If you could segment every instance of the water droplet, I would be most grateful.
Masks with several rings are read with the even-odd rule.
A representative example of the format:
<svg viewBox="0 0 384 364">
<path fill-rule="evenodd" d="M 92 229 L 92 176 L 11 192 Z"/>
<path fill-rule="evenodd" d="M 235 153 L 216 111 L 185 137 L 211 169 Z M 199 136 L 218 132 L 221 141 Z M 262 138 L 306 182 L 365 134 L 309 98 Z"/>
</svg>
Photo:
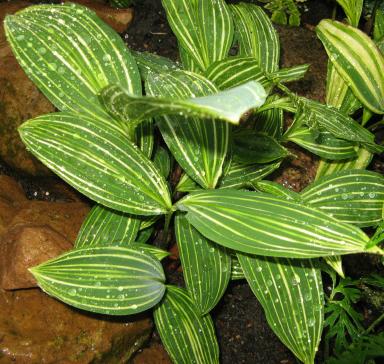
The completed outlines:
<svg viewBox="0 0 384 364">
<path fill-rule="evenodd" d="M 77 292 L 75 288 L 72 288 L 68 290 L 68 294 L 71 296 L 75 296 Z"/>
</svg>

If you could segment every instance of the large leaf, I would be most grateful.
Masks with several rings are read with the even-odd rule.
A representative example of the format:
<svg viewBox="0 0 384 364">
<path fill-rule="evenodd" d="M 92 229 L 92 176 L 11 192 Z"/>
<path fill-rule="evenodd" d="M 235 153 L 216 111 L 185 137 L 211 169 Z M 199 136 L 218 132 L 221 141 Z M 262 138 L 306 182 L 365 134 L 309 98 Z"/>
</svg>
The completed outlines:
<svg viewBox="0 0 384 364">
<path fill-rule="evenodd" d="M 307 205 L 262 193 L 222 189 L 216 190 L 192 193 L 177 203 L 178 210 L 187 212 L 186 218 L 198 231 L 209 239 L 228 248 L 242 252 L 260 255 L 293 258 L 307 258 L 332 255 L 355 253 L 367 251 L 366 246 L 369 241 L 368 236 L 355 226 L 340 222 L 316 208 Z M 372 252 L 381 253 L 380 249 L 374 248 Z"/>
<path fill-rule="evenodd" d="M 194 303 L 185 290 L 172 286 L 167 286 L 167 291 L 161 303 L 154 311 L 155 324 L 164 345 L 173 362 L 179 364 L 219 364 L 219 350 L 217 340 L 215 335 L 213 323 L 209 314 L 201 316 Z"/>
<path fill-rule="evenodd" d="M 88 311 L 114 315 L 124 315 L 133 314 L 147 310 L 157 304 L 161 299 L 165 291 L 165 276 L 159 260 L 149 254 L 142 252 L 138 249 L 122 247 L 94 247 L 74 250 L 31 269 L 39 285 L 44 291 L 68 304 Z"/>
<path fill-rule="evenodd" d="M 240 262 L 247 280 L 253 292 L 263 307 L 270 327 L 279 338 L 295 355 L 303 363 L 313 363 L 319 344 L 323 328 L 324 304 L 321 272 L 310 259 L 306 260 L 279 259 L 238 254 L 238 258 Z"/>
<path fill-rule="evenodd" d="M 179 215 L 176 219 L 175 232 L 181 260 L 185 282 L 190 295 L 199 311 L 203 315 L 207 313 L 214 308 L 221 298 L 227 287 L 231 274 L 231 258 L 228 252 L 223 248 L 209 241 L 192 226 L 191 226 L 183 215 Z"/>
<path fill-rule="evenodd" d="M 323 158 L 331 160 L 339 160 L 352 158 L 357 156 L 354 144 L 345 140 L 335 138 L 331 133 L 324 131 L 318 132 L 318 136 L 307 127 L 303 127 L 298 129 L 289 135 L 288 139 L 315 154 Z"/>
<path fill-rule="evenodd" d="M 132 215 L 109 209 L 101 205 L 96 204 L 89 213 L 83 223 L 76 240 L 75 244 L 75 248 L 102 246 L 130 246 L 136 239 L 137 235 L 142 220 Z"/>
<path fill-rule="evenodd" d="M 122 133 L 107 124 L 84 115 L 68 113 L 54 113 L 38 117 L 23 124 L 19 129 L 22 140 L 33 154 L 63 179 L 88 197 L 103 205 L 119 211 L 143 215 L 156 215 L 166 213 L 172 206 L 166 182 L 150 160 Z"/>
<path fill-rule="evenodd" d="M 242 56 L 251 56 L 257 59 L 260 67 L 268 73 L 277 71 L 279 65 L 280 53 L 280 46 L 278 36 L 269 18 L 262 9 L 262 8 L 253 4 L 240 3 L 236 5 L 231 5 L 231 10 L 233 14 L 234 18 L 236 38 L 237 38 L 240 46 L 239 54 Z"/>
<path fill-rule="evenodd" d="M 209 0 L 180 0 L 176 1 L 172 0 L 162 0 L 163 6 L 166 12 L 168 21 L 182 48 L 188 55 L 197 64 L 200 69 L 204 70 L 212 63 L 218 60 L 224 59 L 227 55 L 232 43 L 233 31 L 232 17 L 224 0 L 217 0 L 213 1 Z"/>
<path fill-rule="evenodd" d="M 347 170 L 321 177 L 302 191 L 301 198 L 306 202 L 330 214 L 334 217 L 341 221 L 364 227 L 376 225 L 382 220 L 382 213 L 384 201 L 384 177 L 378 173 L 362 170 Z"/>
<path fill-rule="evenodd" d="M 158 117 L 164 115 L 182 115 L 187 117 L 214 118 L 238 124 L 242 115 L 249 110 L 259 107 L 265 102 L 266 96 L 265 90 L 258 82 L 250 81 L 250 82 L 234 88 L 211 95 L 196 97 L 192 95 L 187 98 L 167 97 L 160 95 L 157 97 L 132 95 L 127 93 L 118 85 L 112 85 L 108 86 L 102 91 L 101 96 L 105 106 L 112 115 L 118 119 L 135 124 L 155 116 Z M 173 77 L 169 74 L 159 76 L 159 80 L 155 74 L 148 81 L 151 85 L 164 82 L 164 77 Z"/>
<path fill-rule="evenodd" d="M 118 84 L 129 93 L 136 95 L 141 95 L 141 83 L 139 73 L 135 61 L 120 36 L 97 17 L 95 13 L 85 7 L 74 4 L 67 3 L 60 5 L 42 5 L 28 7 L 14 15 L 6 17 L 5 24 L 5 29 L 8 40 L 17 59 L 24 70 L 31 79 L 50 101 L 61 111 L 82 112 L 95 119 L 107 120 L 111 118 L 101 104 L 97 96 L 100 91 L 109 84 Z"/>
<path fill-rule="evenodd" d="M 351 88 L 360 101 L 368 108 L 375 113 L 384 113 L 384 60 L 382 55 L 376 45 L 367 35 L 358 29 L 341 23 L 336 21 L 326 20 L 322 20 L 317 28 L 317 35 L 323 43 L 331 61 L 341 76 Z"/>
<path fill-rule="evenodd" d="M 158 125 L 162 135 L 168 147 L 177 161 L 190 177 L 200 185 L 205 188 L 211 188 L 215 187 L 222 173 L 222 167 L 227 152 L 229 136 L 229 127 L 228 123 L 210 119 L 205 120 L 193 117 L 187 118 L 180 115 L 157 118 Z M 203 96 L 211 94 L 217 91 L 214 85 L 204 78 L 193 73 L 179 72 L 148 79 L 147 89 L 150 94 L 155 96 L 160 95 L 176 98 L 183 98 L 195 96 Z"/>
</svg>

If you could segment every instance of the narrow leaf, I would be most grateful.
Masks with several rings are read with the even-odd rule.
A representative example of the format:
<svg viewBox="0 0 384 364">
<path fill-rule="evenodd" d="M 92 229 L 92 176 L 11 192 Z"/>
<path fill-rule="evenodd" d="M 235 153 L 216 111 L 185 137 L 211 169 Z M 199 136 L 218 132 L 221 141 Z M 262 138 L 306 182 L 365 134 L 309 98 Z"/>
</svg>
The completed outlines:
<svg viewBox="0 0 384 364">
<path fill-rule="evenodd" d="M 72 306 L 92 312 L 114 315 L 127 315 L 142 312 L 156 305 L 161 299 L 165 290 L 165 276 L 160 262 L 149 254 L 143 253 L 138 249 L 122 247 L 95 247 L 91 248 L 77 249 L 56 258 L 31 269 L 40 287 L 47 293 Z"/>
<path fill-rule="evenodd" d="M 345 277 L 342 264 L 342 257 L 339 255 L 335 255 L 337 256 L 329 256 L 324 258 L 326 262 L 340 277 L 345 278 Z"/>
<path fill-rule="evenodd" d="M 337 219 L 341 221 L 363 227 L 377 225 L 382 219 L 382 212 L 384 201 L 384 177 L 378 173 L 362 170 L 347 170 L 321 177 L 302 191 L 301 197 L 305 202 L 314 206 L 321 210 L 330 214 Z"/>
<path fill-rule="evenodd" d="M 35 156 L 68 183 L 88 197 L 105 206 L 119 211 L 143 215 L 156 215 L 166 213 L 172 206 L 166 182 L 150 160 L 143 155 L 137 147 L 128 140 L 126 136 L 109 125 L 84 115 L 67 113 L 53 113 L 30 120 L 22 125 L 19 129 L 22 140 Z"/>
<path fill-rule="evenodd" d="M 269 326 L 279 338 L 295 355 L 302 363 L 313 363 L 320 341 L 323 328 L 324 310 L 323 290 L 320 269 L 316 268 L 312 260 L 299 260 L 270 258 L 238 254 L 238 257 L 249 285 L 264 309 Z"/>
<path fill-rule="evenodd" d="M 360 18 L 362 13 L 364 0 L 337 0 L 338 4 L 342 7 L 347 16 L 349 24 L 353 26 L 354 27 L 358 27 Z"/>
<path fill-rule="evenodd" d="M 139 218 L 134 216 L 107 208 L 101 205 L 96 204 L 89 213 L 83 223 L 75 243 L 75 248 L 102 246 L 129 246 L 135 241 L 138 233 L 141 222 Z"/>
<path fill-rule="evenodd" d="M 254 129 L 257 131 L 262 132 L 278 140 L 280 140 L 283 134 L 284 126 L 284 119 L 283 110 L 278 108 L 274 108 L 261 112 L 257 112 L 255 116 L 256 118 Z M 266 102 L 272 102 L 281 98 L 277 95 L 273 95 L 268 98 Z"/>
<path fill-rule="evenodd" d="M 177 205 L 178 209 L 187 212 L 186 218 L 199 232 L 209 239 L 228 248 L 242 252 L 268 256 L 295 258 L 307 258 L 341 254 L 364 252 L 369 239 L 365 233 L 352 225 L 343 223 L 315 208 L 307 205 L 262 193 L 221 189 L 194 193 L 179 201 Z M 379 249 L 375 248 L 371 251 L 381 253 Z"/>
<path fill-rule="evenodd" d="M 264 180 L 253 183 L 253 187 L 258 191 L 270 194 L 284 198 L 288 200 L 300 201 L 302 199 L 301 198 L 300 194 L 282 186 L 281 184 L 271 181 L 265 180 Z"/>
<path fill-rule="evenodd" d="M 150 121 L 145 121 L 141 123 L 136 127 L 135 132 L 135 136 L 136 144 L 140 149 L 146 157 L 151 158 L 153 152 L 154 142 L 154 130 L 153 123 L 150 119 Z"/>
<path fill-rule="evenodd" d="M 179 249 L 185 283 L 190 296 L 201 314 L 204 315 L 213 309 L 219 301 L 226 290 L 231 274 L 231 257 L 225 249 L 209 241 L 192 226 L 191 226 L 183 215 L 179 215 L 176 219 L 175 231 L 177 243 Z"/>
<path fill-rule="evenodd" d="M 184 289 L 179 288 L 172 286 L 167 286 L 167 291 L 161 303 L 154 311 L 155 324 L 164 345 L 173 362 L 179 364 L 188 364 L 192 363 L 199 364 L 219 364 L 219 350 L 217 340 L 215 336 L 213 323 L 209 315 L 201 316 L 192 300 Z"/>
<path fill-rule="evenodd" d="M 187 174 L 183 174 L 180 179 L 175 189 L 178 192 L 192 192 L 201 190 L 201 186 L 200 188 Z"/>
<path fill-rule="evenodd" d="M 372 40 L 364 33 L 358 29 L 341 23 L 336 21 L 326 20 L 322 20 L 317 28 L 317 34 L 324 46 L 333 64 L 341 76 L 351 88 L 360 101 L 368 108 L 372 111 L 379 114 L 384 113 L 384 60 L 382 55 Z"/>
<path fill-rule="evenodd" d="M 167 178 L 170 172 L 171 168 L 171 162 L 170 157 L 166 149 L 163 148 L 159 146 L 156 151 L 155 155 L 154 156 L 154 163 L 164 177 L 165 178 Z"/>
</svg>

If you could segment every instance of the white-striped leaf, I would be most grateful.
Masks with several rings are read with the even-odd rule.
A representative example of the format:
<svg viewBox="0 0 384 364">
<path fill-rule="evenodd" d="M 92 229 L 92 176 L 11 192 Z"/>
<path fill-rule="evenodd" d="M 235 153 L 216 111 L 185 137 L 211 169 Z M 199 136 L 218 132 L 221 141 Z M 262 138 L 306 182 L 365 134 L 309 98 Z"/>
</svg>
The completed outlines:
<svg viewBox="0 0 384 364">
<path fill-rule="evenodd" d="M 217 340 L 215 335 L 213 323 L 209 314 L 201 316 L 197 308 L 192 300 L 189 296 L 186 290 L 173 286 L 167 286 L 167 291 L 163 299 L 154 311 L 154 321 L 162 342 L 171 358 L 173 363 L 182 364 L 219 364 L 219 350 Z"/>
<path fill-rule="evenodd" d="M 262 179 L 270 174 L 277 169 L 278 169 L 281 163 L 280 161 L 272 163 L 266 164 L 243 165 L 239 163 L 231 162 L 230 166 L 225 174 L 221 180 L 219 186 L 221 189 L 225 189 L 234 188 L 238 189 L 246 187 L 250 187 L 253 183 L 258 181 Z"/>
<path fill-rule="evenodd" d="M 171 161 L 170 156 L 167 150 L 159 146 L 156 151 L 154 157 L 153 161 L 156 166 L 164 177 L 165 178 L 167 178 L 170 172 L 171 168 Z"/>
<path fill-rule="evenodd" d="M 317 133 L 306 127 L 302 127 L 289 134 L 288 139 L 313 153 L 323 158 L 330 160 L 339 160 L 353 158 L 357 156 L 355 148 L 356 144 L 340 139 L 336 138 L 330 133 L 326 131 L 317 131 Z"/>
<path fill-rule="evenodd" d="M 373 41 L 364 33 L 358 29 L 341 23 L 336 21 L 326 20 L 322 20 L 317 28 L 317 34 L 325 47 L 331 61 L 341 76 L 351 88 L 356 96 L 367 108 L 376 113 L 384 113 L 384 60 L 382 55 Z"/>
<path fill-rule="evenodd" d="M 233 35 L 233 29 L 232 18 L 227 5 L 224 0 L 217 0 L 213 1 L 209 0 L 180 0 L 176 1 L 172 0 L 161 0 L 167 15 L 168 22 L 176 36 L 181 47 L 201 70 L 205 70 L 210 64 L 218 60 L 224 59 L 227 55 L 232 43 Z M 187 69 L 192 69 L 188 66 Z"/>
<path fill-rule="evenodd" d="M 244 271 L 243 270 L 237 257 L 237 254 L 233 252 L 231 255 L 231 280 L 238 280 L 245 279 Z"/>
<path fill-rule="evenodd" d="M 150 121 L 145 121 L 141 123 L 136 127 L 135 132 L 135 138 L 136 144 L 144 154 L 146 156 L 150 159 L 152 155 L 153 151 L 154 143 L 154 130 L 153 121 L 149 120 Z"/>
<path fill-rule="evenodd" d="M 302 191 L 301 196 L 303 201 L 314 206 L 331 215 L 341 221 L 357 225 L 362 227 L 377 225 L 382 219 L 382 213 L 384 201 L 384 177 L 378 173 L 362 170 L 345 170 L 318 179 Z"/>
<path fill-rule="evenodd" d="M 234 250 L 247 253 L 260 255 L 293 258 L 307 258 L 363 252 L 382 253 L 377 247 L 372 250 L 365 249 L 369 239 L 363 231 L 352 225 L 341 222 L 318 209 L 295 201 L 289 201 L 284 198 L 272 196 L 268 194 L 247 191 L 227 190 L 220 189 L 211 191 L 197 192 L 189 195 L 177 203 L 178 210 L 187 212 L 186 218 L 199 232 L 209 239 L 219 244 Z"/>
<path fill-rule="evenodd" d="M 283 134 L 284 128 L 284 119 L 283 110 L 278 108 L 274 108 L 261 112 L 257 112 L 255 116 L 256 118 L 254 129 L 257 131 L 262 132 L 278 140 L 280 140 Z M 266 103 L 275 101 L 280 98 L 278 95 L 273 95 L 268 97 Z"/>
<path fill-rule="evenodd" d="M 141 223 L 141 219 L 131 215 L 107 208 L 101 205 L 96 204 L 89 213 L 83 223 L 75 242 L 75 248 L 91 247 L 98 246 L 128 246 L 135 242 L 139 229 Z"/>
<path fill-rule="evenodd" d="M 141 248 L 113 247 L 94 247 L 74 250 L 31 269 L 40 287 L 48 294 L 72 306 L 92 312 L 114 315 L 127 315 L 142 312 L 156 305 L 161 299 L 165 291 L 165 278 L 163 269 L 158 259 L 149 254 L 141 252 Z"/>
<path fill-rule="evenodd" d="M 338 255 L 334 256 L 329 256 L 324 258 L 326 262 L 340 277 L 345 278 L 345 277 L 342 264 L 342 256 Z"/>
<path fill-rule="evenodd" d="M 375 19 L 373 35 L 375 41 L 378 42 L 382 41 L 384 37 L 384 9 L 382 9 L 378 8 L 375 15 Z"/>
<path fill-rule="evenodd" d="M 200 74 L 202 74 L 202 70 L 192 56 L 178 43 L 179 54 L 182 65 L 184 70 L 189 71 Z"/>
<path fill-rule="evenodd" d="M 157 123 L 163 137 L 169 149 L 177 161 L 187 174 L 196 182 L 204 188 L 211 188 L 215 187 L 222 173 L 222 168 L 228 147 L 229 133 L 229 124 L 224 122 L 211 119 L 205 120 L 193 117 L 186 118 L 180 115 L 157 118 Z M 154 78 L 149 78 L 147 85 L 148 93 L 155 96 L 161 95 L 174 98 L 183 98 L 195 96 L 203 96 L 211 94 L 217 91 L 214 85 L 203 77 L 196 74 L 184 72 L 177 72 L 165 75 Z"/>
<path fill-rule="evenodd" d="M 268 163 L 286 157 L 289 153 L 287 149 L 282 146 L 277 140 L 270 136 L 247 129 L 240 129 L 233 133 L 232 139 L 233 141 L 233 161 L 246 165 L 259 163 L 257 164 Z"/>
<path fill-rule="evenodd" d="M 188 175 L 184 173 L 181 177 L 175 189 L 178 192 L 192 192 L 201 190 L 202 188 L 193 181 Z"/>
<path fill-rule="evenodd" d="M 6 17 L 5 28 L 8 40 L 17 59 L 26 73 L 50 101 L 61 111 L 82 112 L 93 118 L 103 121 L 111 118 L 98 100 L 98 93 L 109 84 L 118 84 L 129 93 L 136 95 L 141 95 L 141 82 L 139 73 L 134 59 L 119 35 L 97 17 L 95 13 L 85 7 L 75 4 L 68 3 L 60 5 L 41 5 L 28 7 L 15 15 Z"/>
<path fill-rule="evenodd" d="M 240 3 L 235 5 L 230 6 L 234 18 L 235 30 L 235 36 L 239 43 L 240 48 L 239 53 L 242 56 L 250 56 L 257 59 L 260 67 L 265 71 L 269 73 L 278 70 L 280 55 L 280 45 L 277 33 L 274 28 L 271 21 L 261 7 L 253 4 Z"/>
<path fill-rule="evenodd" d="M 360 18 L 362 13 L 364 0 L 337 0 L 338 4 L 342 7 L 347 16 L 349 24 L 353 26 L 354 27 L 358 27 Z"/>
<path fill-rule="evenodd" d="M 253 187 L 258 191 L 270 194 L 284 198 L 288 200 L 291 200 L 300 202 L 301 198 L 300 194 L 296 192 L 284 187 L 280 184 L 275 182 L 266 180 L 264 180 L 253 183 Z"/>
<path fill-rule="evenodd" d="M 183 272 L 184 279 L 190 296 L 194 302 L 201 315 L 203 315 L 211 311 L 219 301 L 226 290 L 231 274 L 231 258 L 226 249 L 219 246 L 207 239 L 196 230 L 186 219 L 183 215 L 176 216 L 175 232 L 177 243 L 179 249 Z"/>
<path fill-rule="evenodd" d="M 301 79 L 304 77 L 310 66 L 309 64 L 304 64 L 300 65 L 287 68 L 283 68 L 269 74 L 269 78 L 273 79 L 275 81 L 274 82 L 278 81 L 283 83 L 296 81 Z"/>
<path fill-rule="evenodd" d="M 198 97 L 190 96 L 187 98 L 165 97 L 161 95 L 155 97 L 130 95 L 117 85 L 111 85 L 106 87 L 101 93 L 101 97 L 105 106 L 114 117 L 121 120 L 136 124 L 146 119 L 167 115 L 182 115 L 186 117 L 213 118 L 238 124 L 243 114 L 248 111 L 256 108 L 260 106 L 265 102 L 266 96 L 265 90 L 259 82 L 251 81 L 240 86 L 214 94 Z M 162 76 L 152 75 L 148 76 L 148 83 L 152 85 L 158 82 L 164 84 L 164 78 L 171 77 L 168 73 Z"/>
<path fill-rule="evenodd" d="M 30 120 L 22 125 L 19 129 L 22 140 L 30 151 L 47 166 L 73 187 L 90 198 L 103 205 L 119 211 L 142 215 L 159 215 L 167 212 L 172 206 L 167 185 L 164 179 L 149 159 L 122 133 L 107 124 L 84 115 L 68 113 L 53 113 Z"/>
<path fill-rule="evenodd" d="M 321 272 L 310 259 L 304 260 L 280 259 L 237 254 L 249 285 L 263 308 L 270 327 L 279 338 L 295 355 L 303 363 L 313 364 L 320 341 L 323 328 L 324 312 L 324 302 Z"/>
</svg>

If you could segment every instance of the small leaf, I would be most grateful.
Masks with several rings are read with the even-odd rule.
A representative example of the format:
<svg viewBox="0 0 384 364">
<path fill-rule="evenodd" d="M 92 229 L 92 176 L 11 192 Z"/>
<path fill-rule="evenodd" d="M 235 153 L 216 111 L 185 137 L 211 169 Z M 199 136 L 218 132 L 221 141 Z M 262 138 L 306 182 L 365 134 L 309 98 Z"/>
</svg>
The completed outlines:
<svg viewBox="0 0 384 364">
<path fill-rule="evenodd" d="M 360 18 L 362 13 L 364 0 L 337 0 L 338 4 L 342 7 L 347 16 L 349 24 L 356 28 L 358 27 Z"/>
<path fill-rule="evenodd" d="M 171 168 L 171 162 L 170 157 L 166 149 L 163 148 L 159 146 L 156 151 L 155 155 L 154 156 L 154 163 L 164 177 L 165 178 L 167 178 L 170 172 Z"/>
<path fill-rule="evenodd" d="M 114 117 L 121 120 L 137 123 L 155 116 L 158 117 L 164 115 L 176 115 L 191 116 L 203 118 L 214 118 L 236 124 L 238 124 L 243 114 L 252 109 L 259 107 L 265 102 L 266 96 L 264 88 L 257 82 L 252 81 L 237 87 L 211 95 L 184 99 L 180 98 L 142 96 L 130 95 L 117 85 L 111 85 L 106 87 L 101 93 L 101 97 L 105 106 Z M 154 75 L 152 83 L 161 82 L 163 79 L 157 80 Z"/>
<path fill-rule="evenodd" d="M 372 111 L 380 114 L 384 113 L 384 60 L 382 55 L 372 40 L 364 33 L 358 29 L 341 23 L 336 21 L 326 20 L 322 20 L 317 27 L 317 34 L 325 47 L 330 59 L 340 75 L 351 88 L 359 100 L 368 108 Z"/>
<path fill-rule="evenodd" d="M 202 316 L 185 290 L 172 286 L 167 286 L 167 291 L 162 301 L 154 311 L 154 320 L 162 342 L 164 345 L 173 362 L 179 364 L 189 364 L 193 363 L 200 364 L 219 364 L 219 350 L 217 340 L 215 335 L 213 323 L 209 314 Z"/>
<path fill-rule="evenodd" d="M 377 225 L 382 219 L 382 213 L 384 201 L 384 177 L 378 173 L 362 170 L 347 170 L 324 176 L 318 179 L 302 191 L 301 196 L 303 201 L 316 207 L 321 210 L 330 214 L 335 218 L 341 221 L 363 227 Z"/>
<path fill-rule="evenodd" d="M 140 150 L 128 140 L 126 136 L 109 125 L 84 115 L 67 113 L 54 113 L 38 117 L 23 124 L 19 129 L 22 140 L 33 154 L 63 179 L 79 191 L 97 202 L 112 209 L 133 214 L 148 215 L 157 215 L 165 213 L 171 208 L 172 204 L 166 182 L 150 160 L 144 156 Z"/>
<path fill-rule="evenodd" d="M 300 201 L 302 199 L 301 198 L 300 194 L 282 186 L 281 184 L 271 181 L 265 180 L 264 180 L 253 183 L 253 187 L 257 190 L 261 192 L 267 193 L 284 198 L 288 200 Z"/>
<path fill-rule="evenodd" d="M 202 188 L 197 185 L 187 174 L 183 174 L 180 179 L 175 189 L 178 192 L 192 192 L 201 190 Z"/>
<path fill-rule="evenodd" d="M 254 127 L 255 130 L 266 134 L 278 140 L 280 140 L 283 134 L 284 126 L 284 119 L 283 110 L 277 108 L 273 108 L 262 112 L 258 112 L 255 114 L 256 119 Z M 275 101 L 281 98 L 277 95 L 273 95 L 267 98 L 267 103 Z"/>
<path fill-rule="evenodd" d="M 89 213 L 83 223 L 75 243 L 75 248 L 93 247 L 98 246 L 128 246 L 135 242 L 136 238 L 141 222 L 139 218 L 134 216 L 107 208 L 101 205 L 95 205 Z"/>
<path fill-rule="evenodd" d="M 343 270 L 342 261 L 342 257 L 338 255 L 334 256 L 329 256 L 324 258 L 327 264 L 334 269 L 334 270 L 340 277 L 345 278 L 345 276 Z"/>
<path fill-rule="evenodd" d="M 92 312 L 114 315 L 127 315 L 142 312 L 156 305 L 161 299 L 165 291 L 165 276 L 160 262 L 149 254 L 143 253 L 138 249 L 122 247 L 96 247 L 90 248 L 77 249 L 51 260 L 31 269 L 40 287 L 49 294 L 72 306 Z"/>
<path fill-rule="evenodd" d="M 202 235 L 192 226 L 188 222 L 183 215 L 179 215 L 176 219 L 175 231 L 177 243 L 179 250 L 185 282 L 190 296 L 193 300 L 202 316 L 212 310 L 220 300 L 226 289 L 231 275 L 231 258 L 227 251 L 223 248 L 208 240 Z"/>
<path fill-rule="evenodd" d="M 365 233 L 356 227 L 336 220 L 318 209 L 293 201 L 265 194 L 246 191 L 228 190 L 218 190 L 198 192 L 189 195 L 178 202 L 177 209 L 187 212 L 186 218 L 199 232 L 209 239 L 219 244 L 234 250 L 251 254 L 280 257 L 295 258 L 307 258 L 364 252 L 369 239 Z M 376 247 L 368 252 L 383 254 L 380 250 Z"/>
<path fill-rule="evenodd" d="M 280 259 L 237 254 L 247 280 L 253 292 L 263 307 L 270 327 L 279 338 L 295 355 L 301 361 L 305 363 L 313 363 L 320 341 L 323 327 L 324 305 L 321 272 L 310 259 L 305 260 Z"/>
</svg>

